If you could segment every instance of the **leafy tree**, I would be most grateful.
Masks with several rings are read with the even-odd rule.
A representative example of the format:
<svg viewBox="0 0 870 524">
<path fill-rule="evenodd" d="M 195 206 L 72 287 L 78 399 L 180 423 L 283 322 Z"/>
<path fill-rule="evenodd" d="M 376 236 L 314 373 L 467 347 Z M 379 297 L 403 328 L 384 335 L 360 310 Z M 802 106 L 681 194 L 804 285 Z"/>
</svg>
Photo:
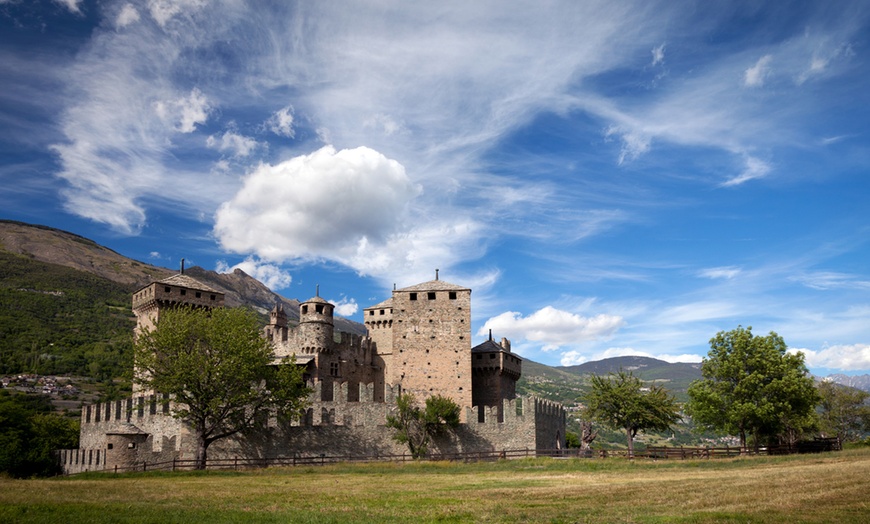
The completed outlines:
<svg viewBox="0 0 870 524">
<path fill-rule="evenodd" d="M 50 413 L 51 407 L 50 403 L 45 396 L 31 396 L 0 391 L 0 471 L 15 477 L 50 476 L 60 473 L 60 468 L 52 452 L 57 449 L 78 447 L 79 421 L 66 418 Z"/>
<path fill-rule="evenodd" d="M 163 312 L 154 330 L 146 330 L 139 335 L 134 345 L 135 370 L 134 381 L 145 389 L 172 395 L 173 415 L 191 425 L 197 442 L 195 459 L 197 469 L 205 469 L 208 448 L 214 441 L 257 428 L 273 408 L 282 416 L 298 416 L 309 392 L 302 379 L 302 369 L 292 360 L 286 360 L 279 365 L 272 365 L 272 345 L 260 336 L 257 321 L 251 312 L 241 309 L 220 308 L 209 310 L 198 308 L 183 307 Z"/>
<path fill-rule="evenodd" d="M 591 388 L 583 399 L 586 406 L 586 416 L 612 428 L 624 430 L 627 439 L 629 458 L 634 456 L 634 439 L 639 431 L 665 431 L 680 419 L 679 411 L 675 398 L 659 385 L 644 387 L 643 382 L 631 373 L 621 370 L 617 373 L 611 373 L 607 376 L 593 375 L 591 379 Z"/>
<path fill-rule="evenodd" d="M 410 453 L 414 459 L 425 457 L 432 438 L 458 426 L 459 422 L 460 407 L 451 399 L 437 395 L 426 398 L 425 408 L 419 407 L 412 393 L 400 394 L 397 400 L 397 405 L 395 413 L 387 417 L 387 427 L 396 429 L 394 439 L 399 443 L 408 445 Z"/>
<path fill-rule="evenodd" d="M 836 437 L 841 445 L 846 441 L 855 440 L 859 437 L 862 430 L 870 429 L 867 424 L 870 419 L 870 407 L 866 402 L 870 394 L 864 391 L 848 387 L 829 381 L 823 381 L 818 386 L 818 391 L 821 397 L 819 419 L 822 432 Z"/>
<path fill-rule="evenodd" d="M 753 435 L 757 447 L 761 439 L 795 440 L 796 435 L 814 426 L 814 410 L 818 400 L 817 392 L 804 364 L 803 354 L 787 354 L 787 346 L 781 337 L 773 332 L 766 336 L 753 336 L 750 328 L 739 327 L 733 330 L 720 332 L 710 341 L 711 349 L 701 365 L 702 379 L 692 382 L 688 391 L 690 399 L 686 409 L 697 424 L 721 432 L 739 435 L 742 447 L 746 449 L 747 435 Z"/>
</svg>

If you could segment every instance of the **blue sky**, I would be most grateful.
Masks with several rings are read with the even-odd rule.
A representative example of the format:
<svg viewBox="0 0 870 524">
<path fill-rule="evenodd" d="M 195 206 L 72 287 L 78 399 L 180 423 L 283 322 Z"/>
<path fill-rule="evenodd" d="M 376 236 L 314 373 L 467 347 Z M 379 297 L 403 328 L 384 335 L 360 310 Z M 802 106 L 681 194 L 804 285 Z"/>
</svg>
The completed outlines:
<svg viewBox="0 0 870 524">
<path fill-rule="evenodd" d="M 48 225 L 81 234 L 132 258 L 175 268 L 181 259 L 221 272 L 240 267 L 288 298 L 309 298 L 317 285 L 345 316 L 361 321 L 361 309 L 387 298 L 391 290 L 439 277 L 472 288 L 475 344 L 487 336 L 509 337 L 519 355 L 550 365 L 568 365 L 636 353 L 672 361 L 700 361 L 715 333 L 744 325 L 761 334 L 776 330 L 817 374 L 870 372 L 870 175 L 870 5 L 866 2 L 592 2 L 321 2 L 0 0 L 0 217 Z"/>
</svg>

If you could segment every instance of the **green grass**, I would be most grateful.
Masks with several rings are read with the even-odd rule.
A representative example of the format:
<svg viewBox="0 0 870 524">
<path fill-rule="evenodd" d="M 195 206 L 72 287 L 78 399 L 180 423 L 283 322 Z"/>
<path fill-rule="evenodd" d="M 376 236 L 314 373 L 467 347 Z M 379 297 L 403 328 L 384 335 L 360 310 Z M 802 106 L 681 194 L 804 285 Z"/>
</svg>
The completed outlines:
<svg viewBox="0 0 870 524">
<path fill-rule="evenodd" d="M 657 523 L 756 522 L 786 523 L 819 522 L 870 522 L 870 452 L 867 448 L 827 454 L 690 461 L 561 460 L 541 459 L 475 464 L 431 463 L 397 464 L 341 464 L 322 467 L 278 468 L 240 472 L 201 472 L 129 474 L 86 474 L 67 478 L 19 481 L 0 479 L 0 522 L 128 522 L 135 523 L 168 522 L 625 522 Z"/>
</svg>

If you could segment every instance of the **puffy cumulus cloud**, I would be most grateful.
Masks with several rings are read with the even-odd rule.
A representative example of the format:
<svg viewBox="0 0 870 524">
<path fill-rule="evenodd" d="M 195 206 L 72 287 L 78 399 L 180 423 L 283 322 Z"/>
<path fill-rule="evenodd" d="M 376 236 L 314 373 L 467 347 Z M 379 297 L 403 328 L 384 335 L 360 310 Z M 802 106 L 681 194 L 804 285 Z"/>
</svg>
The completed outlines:
<svg viewBox="0 0 870 524">
<path fill-rule="evenodd" d="M 765 55 L 758 60 L 755 64 L 744 72 L 744 84 L 748 87 L 759 87 L 763 86 L 765 79 L 770 74 L 770 64 L 773 58 L 771 55 Z"/>
<path fill-rule="evenodd" d="M 741 268 L 734 266 L 725 266 L 719 267 L 705 269 L 699 272 L 699 276 L 706 278 L 731 280 L 741 273 Z"/>
<path fill-rule="evenodd" d="M 115 20 L 115 24 L 117 28 L 124 28 L 140 20 L 140 15 L 138 10 L 133 5 L 128 3 L 123 6 L 119 12 Z"/>
<path fill-rule="evenodd" d="M 564 346 L 570 346 L 593 340 L 608 338 L 625 324 L 624 319 L 619 316 L 600 314 L 593 317 L 586 317 L 549 306 L 547 306 L 526 317 L 516 312 L 506 312 L 489 319 L 479 331 L 478 335 L 486 334 L 490 329 L 511 338 L 543 343 L 542 351 L 552 351 Z"/>
<path fill-rule="evenodd" d="M 156 113 L 163 121 L 173 125 L 176 130 L 182 133 L 191 133 L 196 130 L 196 125 L 205 123 L 212 108 L 208 99 L 198 88 L 193 88 L 188 96 L 169 101 L 158 101 L 154 103 L 154 109 Z"/>
<path fill-rule="evenodd" d="M 788 353 L 803 353 L 808 367 L 815 368 L 822 368 L 853 372 L 870 370 L 870 344 L 854 344 L 850 345 L 836 345 L 824 347 L 819 351 L 797 348 L 789 348 Z"/>
<path fill-rule="evenodd" d="M 293 107 L 291 106 L 286 106 L 276 112 L 267 120 L 265 124 L 268 129 L 277 135 L 289 138 L 295 138 Z"/>
<path fill-rule="evenodd" d="M 208 137 L 206 141 L 207 147 L 212 148 L 224 153 L 228 153 L 237 158 L 249 156 L 261 144 L 253 138 L 244 136 L 229 130 L 220 135 L 212 135 Z"/>
<path fill-rule="evenodd" d="M 407 234 L 403 230 L 408 204 L 421 192 L 406 174 L 402 165 L 369 148 L 363 147 L 338 151 L 330 145 L 317 151 L 274 165 L 262 164 L 246 177 L 242 187 L 234 198 L 222 205 L 216 214 L 215 233 L 223 247 L 234 252 L 254 252 L 263 258 L 271 260 L 312 259 L 327 258 L 356 267 L 363 263 L 357 257 L 370 257 L 368 265 L 380 266 L 381 247 L 396 235 Z"/>
<path fill-rule="evenodd" d="M 342 297 L 339 301 L 331 300 L 327 300 L 335 306 L 335 311 L 339 316 L 348 317 L 356 314 L 359 308 L 354 298 Z"/>
<path fill-rule="evenodd" d="M 286 288 L 292 283 L 292 276 L 287 272 L 276 265 L 262 262 L 252 257 L 248 257 L 243 261 L 230 267 L 226 262 L 222 261 L 218 262 L 215 270 L 220 273 L 229 273 L 239 269 L 264 284 L 265 286 L 274 291 Z"/>
</svg>

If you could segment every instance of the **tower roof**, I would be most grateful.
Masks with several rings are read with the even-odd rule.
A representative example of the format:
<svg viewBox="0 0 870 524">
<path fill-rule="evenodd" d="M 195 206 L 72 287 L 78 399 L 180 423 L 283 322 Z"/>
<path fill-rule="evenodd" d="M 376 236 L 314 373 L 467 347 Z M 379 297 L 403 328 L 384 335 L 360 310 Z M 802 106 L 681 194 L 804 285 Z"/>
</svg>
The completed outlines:
<svg viewBox="0 0 870 524">
<path fill-rule="evenodd" d="M 301 303 L 306 303 L 304 304 L 310 303 L 331 304 L 330 302 L 318 296 L 315 296 Z"/>
<path fill-rule="evenodd" d="M 397 290 L 402 292 L 437 291 L 443 291 L 447 290 L 452 291 L 470 291 L 472 289 L 453 284 L 440 280 L 434 280 L 407 287 Z"/>
<path fill-rule="evenodd" d="M 153 284 L 164 284 L 213 293 L 225 294 L 185 274 L 176 274 L 169 277 L 158 281 L 152 282 L 149 286 Z"/>
<path fill-rule="evenodd" d="M 365 310 L 374 309 L 381 309 L 392 308 L 393 303 L 392 305 L 393 300 L 392 297 L 391 297 L 375 305 L 364 308 Z"/>
</svg>

